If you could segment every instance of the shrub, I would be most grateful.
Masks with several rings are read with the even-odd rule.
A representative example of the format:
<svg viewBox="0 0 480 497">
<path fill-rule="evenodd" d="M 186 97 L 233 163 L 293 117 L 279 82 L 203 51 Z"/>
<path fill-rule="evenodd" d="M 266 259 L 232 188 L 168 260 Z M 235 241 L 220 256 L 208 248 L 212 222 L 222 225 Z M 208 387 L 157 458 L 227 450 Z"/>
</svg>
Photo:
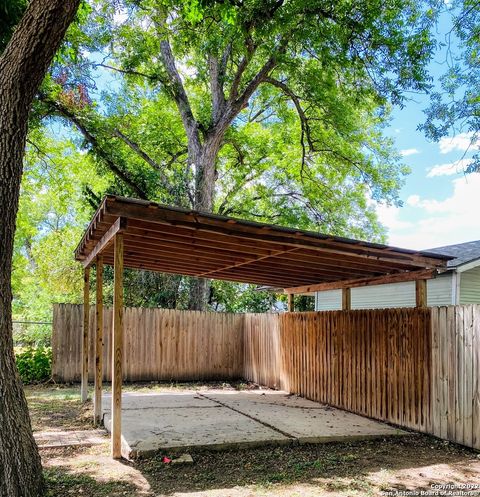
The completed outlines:
<svg viewBox="0 0 480 497">
<path fill-rule="evenodd" d="M 51 376 L 51 371 L 52 351 L 50 347 L 38 347 L 36 348 L 30 347 L 28 348 L 16 350 L 16 363 L 22 380 L 25 384 L 30 383 L 36 383 L 48 380 Z"/>
</svg>

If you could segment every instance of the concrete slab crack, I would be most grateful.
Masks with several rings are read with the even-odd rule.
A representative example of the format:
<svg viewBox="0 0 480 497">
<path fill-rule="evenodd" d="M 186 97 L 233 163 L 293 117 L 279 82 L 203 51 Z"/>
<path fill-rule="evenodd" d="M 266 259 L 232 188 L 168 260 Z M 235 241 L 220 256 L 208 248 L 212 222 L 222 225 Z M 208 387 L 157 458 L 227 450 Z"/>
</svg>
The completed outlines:
<svg viewBox="0 0 480 497">
<path fill-rule="evenodd" d="M 209 396 L 204 394 L 198 393 L 197 395 L 201 396 L 211 401 L 218 403 L 219 405 L 229 409 L 250 419 L 292 440 L 298 442 L 298 438 L 280 429 L 253 416 L 233 407 L 214 398 L 209 397 Z"/>
</svg>

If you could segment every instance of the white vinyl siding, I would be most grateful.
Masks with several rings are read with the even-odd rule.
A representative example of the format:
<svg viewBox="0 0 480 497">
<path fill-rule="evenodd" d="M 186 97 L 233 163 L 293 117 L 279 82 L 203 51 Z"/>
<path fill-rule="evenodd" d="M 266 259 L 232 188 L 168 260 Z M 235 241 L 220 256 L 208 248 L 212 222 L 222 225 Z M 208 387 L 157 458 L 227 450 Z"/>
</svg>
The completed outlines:
<svg viewBox="0 0 480 497">
<path fill-rule="evenodd" d="M 452 305 L 454 304 L 452 290 L 453 290 L 452 283 L 453 285 L 452 278 L 453 272 L 449 272 L 438 276 L 434 279 L 427 281 L 427 302 L 428 306 L 441 306 Z"/>
<path fill-rule="evenodd" d="M 480 267 L 477 267 L 460 273 L 460 304 L 469 304 L 480 303 Z"/>
<path fill-rule="evenodd" d="M 315 308 L 317 311 L 332 310 L 341 310 L 341 290 L 330 290 L 328 291 L 320 292 L 316 292 L 315 303 Z"/>
<path fill-rule="evenodd" d="M 351 303 L 352 309 L 367 309 L 401 307 L 415 307 L 415 282 L 400 283 L 354 288 L 351 289 Z M 427 301 L 429 306 L 452 305 L 452 276 L 450 272 L 427 281 Z M 337 310 L 341 309 L 341 290 L 333 290 L 324 292 L 317 292 L 316 297 L 316 310 Z"/>
</svg>

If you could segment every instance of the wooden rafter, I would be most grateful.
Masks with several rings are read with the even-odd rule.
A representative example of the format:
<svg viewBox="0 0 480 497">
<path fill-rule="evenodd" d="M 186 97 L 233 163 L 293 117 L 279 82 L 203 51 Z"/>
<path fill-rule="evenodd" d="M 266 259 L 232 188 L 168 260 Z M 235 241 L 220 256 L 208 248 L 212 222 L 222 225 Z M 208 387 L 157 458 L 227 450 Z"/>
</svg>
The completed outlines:
<svg viewBox="0 0 480 497">
<path fill-rule="evenodd" d="M 109 229 L 103 236 L 90 253 L 85 258 L 82 262 L 84 267 L 88 267 L 95 261 L 96 257 L 102 253 L 105 248 L 112 244 L 116 234 L 122 232 L 126 229 L 127 225 L 127 221 L 125 218 L 119 217 Z"/>
</svg>

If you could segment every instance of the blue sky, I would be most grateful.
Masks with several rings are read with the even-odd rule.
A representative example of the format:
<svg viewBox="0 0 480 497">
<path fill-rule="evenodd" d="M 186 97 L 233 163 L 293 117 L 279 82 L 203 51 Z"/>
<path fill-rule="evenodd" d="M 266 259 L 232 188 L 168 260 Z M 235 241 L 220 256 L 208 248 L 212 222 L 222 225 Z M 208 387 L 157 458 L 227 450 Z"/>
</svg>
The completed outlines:
<svg viewBox="0 0 480 497">
<path fill-rule="evenodd" d="M 428 105 L 428 97 L 416 95 L 403 108 L 395 110 L 388 134 L 394 138 L 398 149 L 403 152 L 404 162 L 410 166 L 412 173 L 407 178 L 401 193 L 404 206 L 400 208 L 381 206 L 377 208 L 379 219 L 388 229 L 389 244 L 416 249 L 423 249 L 480 239 L 480 174 L 464 175 L 465 160 L 472 155 L 473 148 L 469 135 L 460 131 L 456 134 L 444 138 L 438 143 L 429 142 L 417 127 L 426 120 L 423 111 Z M 437 79 L 446 69 L 444 63 L 445 53 L 438 53 L 430 68 L 431 74 Z M 437 36 L 440 41 L 444 41 L 444 35 L 450 28 L 448 19 L 445 19 Z"/>
</svg>

